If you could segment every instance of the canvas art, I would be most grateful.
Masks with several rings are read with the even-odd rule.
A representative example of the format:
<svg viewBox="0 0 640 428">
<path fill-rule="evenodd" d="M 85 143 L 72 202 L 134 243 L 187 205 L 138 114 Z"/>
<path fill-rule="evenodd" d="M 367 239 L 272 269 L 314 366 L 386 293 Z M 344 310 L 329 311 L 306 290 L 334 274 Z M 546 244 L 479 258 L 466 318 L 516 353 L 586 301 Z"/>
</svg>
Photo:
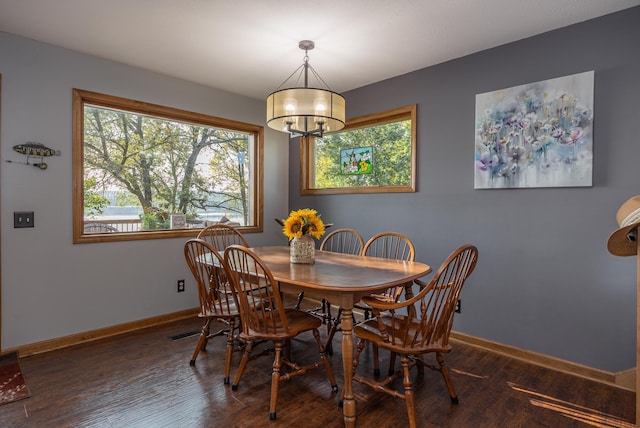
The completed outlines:
<svg viewBox="0 0 640 428">
<path fill-rule="evenodd" d="M 373 146 L 365 147 L 349 149 L 341 149 L 340 154 L 342 170 L 343 174 L 348 175 L 371 174 L 373 171 Z"/>
<path fill-rule="evenodd" d="M 499 90 L 476 95 L 475 167 L 474 184 L 475 189 L 591 186 L 593 163 L 593 106 L 594 70 L 582 73 Z"/>
</svg>

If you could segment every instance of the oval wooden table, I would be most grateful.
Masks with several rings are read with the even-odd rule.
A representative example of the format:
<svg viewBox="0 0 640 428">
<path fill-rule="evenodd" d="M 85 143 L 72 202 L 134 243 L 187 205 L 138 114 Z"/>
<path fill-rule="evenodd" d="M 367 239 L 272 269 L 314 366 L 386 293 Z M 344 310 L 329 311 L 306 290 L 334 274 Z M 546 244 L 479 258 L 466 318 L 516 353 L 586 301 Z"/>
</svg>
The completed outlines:
<svg viewBox="0 0 640 428">
<path fill-rule="evenodd" d="M 303 290 L 307 297 L 324 298 L 342 308 L 341 327 L 343 334 L 341 342 L 344 377 L 344 392 L 343 409 L 344 423 L 346 427 L 354 427 L 356 419 L 356 405 L 352 387 L 353 339 L 352 335 L 353 323 L 352 313 L 353 305 L 365 296 L 390 287 L 406 283 L 430 273 L 431 267 L 422 263 L 352 255 L 316 250 L 316 260 L 314 264 L 296 264 L 290 263 L 288 246 L 266 246 L 251 248 L 265 263 L 281 286 L 281 291 L 296 294 Z"/>
</svg>

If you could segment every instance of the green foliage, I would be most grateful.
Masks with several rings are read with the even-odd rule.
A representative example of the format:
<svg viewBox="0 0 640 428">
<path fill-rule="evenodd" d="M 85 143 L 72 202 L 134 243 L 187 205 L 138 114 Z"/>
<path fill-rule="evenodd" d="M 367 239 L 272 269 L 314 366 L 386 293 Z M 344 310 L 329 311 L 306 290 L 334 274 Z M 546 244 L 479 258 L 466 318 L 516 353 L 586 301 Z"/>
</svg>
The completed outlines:
<svg viewBox="0 0 640 428">
<path fill-rule="evenodd" d="M 166 211 L 156 207 L 152 207 L 140 216 L 142 224 L 142 230 L 170 229 L 170 214 Z"/>
<path fill-rule="evenodd" d="M 158 218 L 153 211 L 153 207 L 160 207 L 169 214 L 178 213 L 187 214 L 218 207 L 233 212 L 246 214 L 248 181 L 243 173 L 249 162 L 245 160 L 240 171 L 238 159 L 238 152 L 248 153 L 249 137 L 246 133 L 170 120 L 98 107 L 84 106 L 84 153 L 85 183 L 92 177 L 100 177 L 101 183 L 106 187 L 122 189 L 127 192 L 117 200 L 119 205 L 138 205 L 142 207 L 149 229 L 163 228 L 166 221 Z M 85 204 L 90 200 L 85 195 Z"/>
<path fill-rule="evenodd" d="M 364 186 L 386 186 L 411 184 L 411 120 L 404 120 L 380 125 L 365 127 L 327 135 L 321 139 L 315 139 L 315 189 Z M 373 146 L 373 169 L 371 174 L 365 174 L 351 175 L 343 173 L 343 166 L 340 161 L 340 150 L 366 147 Z"/>
<path fill-rule="evenodd" d="M 104 208 L 109 204 L 109 200 L 94 190 L 97 188 L 97 179 L 94 177 L 89 177 L 84 180 L 84 208 L 85 216 L 92 217 L 102 214 L 104 212 Z"/>
<path fill-rule="evenodd" d="M 128 193 L 118 193 L 116 196 L 116 202 L 117 206 L 126 206 L 135 205 L 139 203 L 138 199 L 133 196 L 132 194 Z"/>
</svg>

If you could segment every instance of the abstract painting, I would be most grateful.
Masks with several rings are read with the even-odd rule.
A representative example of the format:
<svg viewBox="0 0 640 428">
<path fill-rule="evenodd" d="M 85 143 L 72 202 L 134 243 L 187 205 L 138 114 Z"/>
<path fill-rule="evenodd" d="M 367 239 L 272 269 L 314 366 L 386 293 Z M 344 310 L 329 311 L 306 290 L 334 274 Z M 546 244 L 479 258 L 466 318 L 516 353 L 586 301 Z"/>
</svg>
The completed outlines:
<svg viewBox="0 0 640 428">
<path fill-rule="evenodd" d="M 476 95 L 475 138 L 475 162 L 474 185 L 475 189 L 591 186 L 593 165 L 593 110 L 594 70 L 581 73 L 499 90 Z"/>
</svg>

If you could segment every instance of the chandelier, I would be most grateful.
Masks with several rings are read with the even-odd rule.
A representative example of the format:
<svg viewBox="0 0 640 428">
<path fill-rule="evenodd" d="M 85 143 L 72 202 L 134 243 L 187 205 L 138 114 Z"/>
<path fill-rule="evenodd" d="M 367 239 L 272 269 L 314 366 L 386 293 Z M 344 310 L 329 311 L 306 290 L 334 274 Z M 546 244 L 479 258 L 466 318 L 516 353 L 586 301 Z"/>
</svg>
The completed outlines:
<svg viewBox="0 0 640 428">
<path fill-rule="evenodd" d="M 312 136 L 322 137 L 325 132 L 341 130 L 345 125 L 345 99 L 339 94 L 330 90 L 328 86 L 309 63 L 308 51 L 315 47 L 314 41 L 303 40 L 299 42 L 299 48 L 305 51 L 304 62 L 272 93 L 267 97 L 267 124 L 270 128 L 280 131 L 289 133 L 291 138 Z M 323 85 L 326 89 L 315 87 L 309 87 L 309 70 L 318 82 L 318 86 Z M 281 90 L 297 73 L 296 86 Z M 304 86 L 299 86 L 299 81 L 304 78 Z"/>
</svg>

